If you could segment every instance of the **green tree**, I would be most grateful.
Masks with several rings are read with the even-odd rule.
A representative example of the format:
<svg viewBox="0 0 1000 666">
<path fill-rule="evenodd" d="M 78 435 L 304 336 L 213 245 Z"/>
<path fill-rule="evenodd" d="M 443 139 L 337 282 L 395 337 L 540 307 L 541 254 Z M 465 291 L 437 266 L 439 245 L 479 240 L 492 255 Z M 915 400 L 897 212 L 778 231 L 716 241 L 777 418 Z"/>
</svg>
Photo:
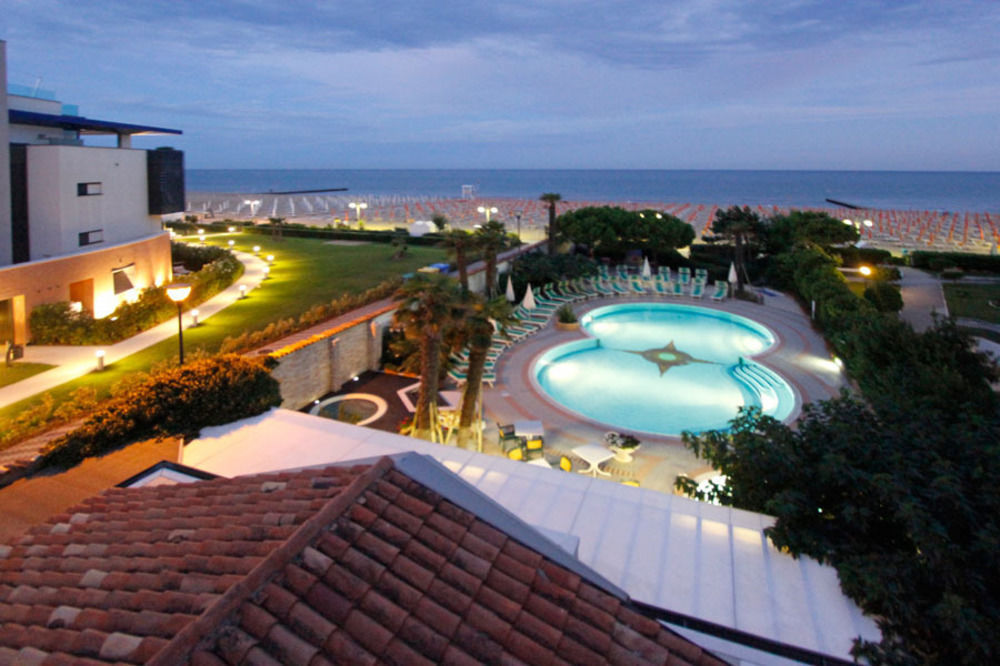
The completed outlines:
<svg viewBox="0 0 1000 666">
<path fill-rule="evenodd" d="M 564 213 L 559 219 L 559 228 L 562 239 L 590 248 L 595 255 L 619 259 L 629 250 L 639 250 L 648 256 L 655 258 L 667 256 L 677 248 L 689 245 L 695 237 L 694 229 L 688 224 L 671 215 L 654 210 L 630 211 L 617 207 L 587 207 Z"/>
<path fill-rule="evenodd" d="M 548 206 L 549 220 L 547 232 L 548 236 L 548 250 L 549 254 L 554 254 L 556 249 L 556 243 L 558 235 L 557 219 L 556 204 L 562 200 L 561 194 L 555 193 L 543 193 L 538 200 L 545 202 Z"/>
<path fill-rule="evenodd" d="M 272 238 L 278 240 L 283 240 L 283 231 L 286 220 L 284 217 L 269 217 L 268 220 L 271 226 Z"/>
<path fill-rule="evenodd" d="M 467 252 L 475 245 L 476 239 L 466 231 L 461 229 L 450 229 L 444 236 L 442 245 L 446 247 L 450 256 L 454 256 L 459 276 L 459 282 L 463 291 L 467 292 L 469 290 L 468 281 L 468 269 Z"/>
<path fill-rule="evenodd" d="M 488 352 L 493 340 L 495 325 L 502 332 L 506 326 L 515 322 L 512 307 L 502 295 L 488 300 L 480 295 L 468 293 L 463 310 L 464 320 L 460 330 L 461 343 L 468 346 L 469 352 L 467 379 L 463 389 L 458 434 L 458 445 L 467 448 L 475 435 L 475 427 L 480 418 L 480 400 L 482 392 L 482 383 Z"/>
<path fill-rule="evenodd" d="M 509 240 L 503 223 L 493 220 L 479 227 L 474 234 L 476 246 L 483 254 L 486 271 L 486 294 L 490 299 L 497 294 L 497 255 L 509 246 Z"/>
<path fill-rule="evenodd" d="M 787 215 L 777 215 L 768 219 L 764 226 L 765 247 L 768 254 L 774 255 L 791 250 L 795 245 L 804 241 L 808 241 L 827 249 L 834 245 L 849 244 L 855 243 L 860 237 L 859 233 L 853 225 L 848 225 L 824 212 L 791 210 Z"/>
<path fill-rule="evenodd" d="M 902 309 L 904 304 L 899 288 L 883 280 L 876 280 L 864 289 L 864 298 L 871 303 L 881 312 L 889 312 L 894 313 L 898 312 Z"/>
<path fill-rule="evenodd" d="M 734 262 L 737 274 L 737 291 L 742 293 L 746 274 L 747 250 L 749 246 L 763 230 L 763 223 L 759 215 L 747 206 L 741 208 L 736 205 L 724 210 L 720 209 L 716 213 L 716 217 L 712 224 L 712 229 L 714 233 L 726 239 L 734 245 Z"/>
<path fill-rule="evenodd" d="M 726 476 L 726 485 L 708 492 L 707 499 L 776 516 L 775 525 L 765 531 L 777 546 L 834 565 L 845 593 L 878 622 L 884 640 L 878 644 L 857 644 L 855 651 L 876 663 L 913 664 L 992 664 L 1000 650 L 1000 578 L 995 571 L 1000 537 L 1000 495 L 994 482 L 1000 472 L 1000 419 L 967 413 L 949 424 L 932 411 L 905 404 L 883 405 L 878 411 L 844 394 L 837 399 L 806 406 L 794 430 L 754 409 L 740 413 L 727 432 L 714 431 L 697 436 L 684 434 L 685 444 Z M 692 481 L 681 478 L 677 487 L 695 494 Z"/>
<path fill-rule="evenodd" d="M 432 440 L 437 429 L 436 415 L 439 380 L 441 369 L 441 349 L 444 336 L 459 316 L 461 301 L 461 291 L 457 283 L 452 279 L 440 274 L 419 274 L 403 284 L 394 296 L 401 301 L 394 315 L 394 324 L 402 328 L 406 337 L 420 344 L 421 380 L 414 418 L 414 436 Z"/>
<path fill-rule="evenodd" d="M 444 232 L 448 226 L 448 221 L 446 216 L 442 214 L 436 214 L 432 216 L 431 220 L 435 227 L 437 232 Z"/>
</svg>

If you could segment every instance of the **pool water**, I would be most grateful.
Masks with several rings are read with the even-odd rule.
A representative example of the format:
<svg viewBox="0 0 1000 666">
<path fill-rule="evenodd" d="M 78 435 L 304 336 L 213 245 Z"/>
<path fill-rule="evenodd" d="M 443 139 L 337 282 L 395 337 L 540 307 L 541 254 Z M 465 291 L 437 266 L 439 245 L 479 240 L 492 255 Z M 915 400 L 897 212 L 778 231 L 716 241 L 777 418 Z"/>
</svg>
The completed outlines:
<svg viewBox="0 0 1000 666">
<path fill-rule="evenodd" d="M 621 429 L 666 435 L 726 428 L 742 406 L 757 406 L 766 414 L 783 420 L 792 414 L 796 396 L 784 378 L 750 359 L 774 345 L 777 339 L 765 326 L 744 317 L 702 307 L 664 303 L 630 303 L 598 308 L 581 317 L 581 328 L 591 337 L 554 347 L 535 360 L 532 373 L 541 389 L 556 402 L 583 416 Z"/>
</svg>

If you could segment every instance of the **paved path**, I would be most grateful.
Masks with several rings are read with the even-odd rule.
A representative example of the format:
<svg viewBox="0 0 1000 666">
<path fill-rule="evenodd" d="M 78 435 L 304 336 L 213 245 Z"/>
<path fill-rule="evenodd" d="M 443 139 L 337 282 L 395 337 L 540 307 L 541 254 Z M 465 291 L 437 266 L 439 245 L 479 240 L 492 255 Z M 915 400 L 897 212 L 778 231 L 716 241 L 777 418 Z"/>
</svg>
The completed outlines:
<svg viewBox="0 0 1000 666">
<path fill-rule="evenodd" d="M 0 389 L 0 408 L 48 390 L 89 373 L 96 368 L 96 352 L 100 349 L 105 349 L 105 364 L 109 365 L 130 355 L 177 334 L 177 318 L 172 318 L 151 329 L 113 345 L 101 346 L 26 346 L 24 360 L 28 362 L 46 363 L 58 366 Z M 199 321 L 203 321 L 240 299 L 240 287 L 244 286 L 249 291 L 259 286 L 264 277 L 265 261 L 251 254 L 233 252 L 245 267 L 244 273 L 237 282 L 198 306 Z M 186 325 L 190 325 L 190 316 L 185 314 Z"/>
<path fill-rule="evenodd" d="M 934 321 L 934 314 L 947 317 L 948 310 L 940 280 L 933 275 L 924 271 L 908 267 L 900 268 L 902 272 L 902 278 L 899 284 L 904 305 L 900 315 L 902 319 L 908 322 L 918 331 L 923 331 L 932 326 Z"/>
</svg>

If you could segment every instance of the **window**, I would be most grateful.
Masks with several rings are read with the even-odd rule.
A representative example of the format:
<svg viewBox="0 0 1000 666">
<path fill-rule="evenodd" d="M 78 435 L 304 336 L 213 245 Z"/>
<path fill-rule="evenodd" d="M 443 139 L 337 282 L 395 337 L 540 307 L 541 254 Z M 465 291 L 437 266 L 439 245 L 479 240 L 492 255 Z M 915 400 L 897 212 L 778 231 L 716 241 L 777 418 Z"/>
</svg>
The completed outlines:
<svg viewBox="0 0 1000 666">
<path fill-rule="evenodd" d="M 122 268 L 112 269 L 113 277 L 114 291 L 116 296 L 134 289 L 133 279 L 135 276 L 135 270 L 134 263 L 130 265 Z"/>
<path fill-rule="evenodd" d="M 102 183 L 98 182 L 89 182 L 85 183 L 77 183 L 77 196 L 87 196 L 102 195 Z"/>
<path fill-rule="evenodd" d="M 103 242 L 103 229 L 98 229 L 79 233 L 79 246 L 84 246 Z"/>
</svg>

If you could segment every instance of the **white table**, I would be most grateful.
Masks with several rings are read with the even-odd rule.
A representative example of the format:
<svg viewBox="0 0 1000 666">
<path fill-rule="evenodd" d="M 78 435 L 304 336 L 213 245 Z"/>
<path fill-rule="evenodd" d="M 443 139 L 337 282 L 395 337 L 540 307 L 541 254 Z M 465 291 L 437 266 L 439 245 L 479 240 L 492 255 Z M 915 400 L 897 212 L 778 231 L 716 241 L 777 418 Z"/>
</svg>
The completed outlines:
<svg viewBox="0 0 1000 666">
<path fill-rule="evenodd" d="M 573 448 L 572 452 L 591 466 L 586 470 L 580 470 L 579 473 L 586 474 L 596 477 L 600 474 L 606 476 L 611 476 L 610 473 L 601 470 L 598 466 L 602 463 L 614 457 L 614 453 L 606 447 L 602 445 L 593 443 L 590 443 Z"/>
<path fill-rule="evenodd" d="M 551 465 L 543 458 L 538 458 L 530 461 L 526 464 L 547 468 L 545 469 L 552 469 Z"/>
<path fill-rule="evenodd" d="M 538 420 L 520 420 L 514 422 L 514 434 L 517 436 L 522 436 L 530 439 L 534 436 L 540 437 L 544 437 L 544 428 L 542 422 Z"/>
</svg>

